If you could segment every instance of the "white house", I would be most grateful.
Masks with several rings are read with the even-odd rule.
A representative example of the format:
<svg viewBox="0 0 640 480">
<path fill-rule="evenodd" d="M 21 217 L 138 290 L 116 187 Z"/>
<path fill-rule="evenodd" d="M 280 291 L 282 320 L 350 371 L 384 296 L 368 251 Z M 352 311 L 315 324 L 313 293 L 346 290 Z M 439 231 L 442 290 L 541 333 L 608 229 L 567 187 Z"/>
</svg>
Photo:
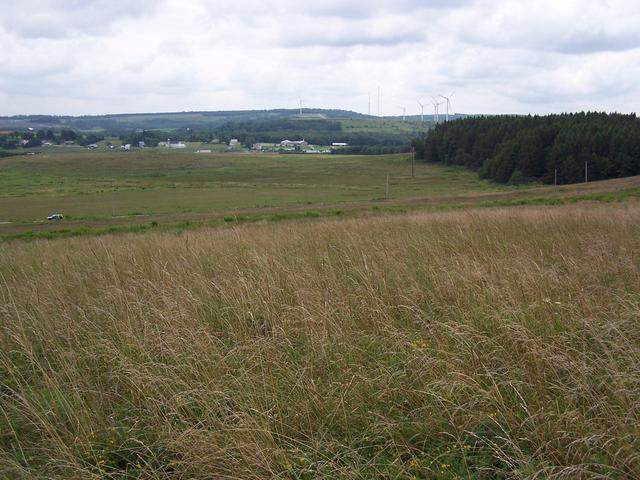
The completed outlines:
<svg viewBox="0 0 640 480">
<path fill-rule="evenodd" d="M 293 141 L 286 139 L 280 142 L 281 147 L 282 146 L 306 146 L 309 144 L 304 139 L 299 141 Z"/>
</svg>

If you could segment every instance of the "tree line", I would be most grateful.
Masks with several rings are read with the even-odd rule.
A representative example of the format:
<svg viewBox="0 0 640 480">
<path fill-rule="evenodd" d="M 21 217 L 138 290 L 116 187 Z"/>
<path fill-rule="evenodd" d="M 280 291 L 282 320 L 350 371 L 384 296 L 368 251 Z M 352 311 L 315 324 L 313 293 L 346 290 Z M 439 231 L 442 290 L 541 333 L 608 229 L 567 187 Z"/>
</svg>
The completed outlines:
<svg viewBox="0 0 640 480">
<path fill-rule="evenodd" d="M 52 144 L 61 144 L 68 141 L 85 146 L 103 140 L 105 136 L 94 133 L 88 133 L 84 134 L 70 129 L 65 129 L 55 132 L 50 129 L 41 129 L 36 131 L 16 131 L 0 134 L 0 149 L 13 150 L 19 147 L 32 148 L 41 146 L 43 143 L 48 142 Z"/>
<path fill-rule="evenodd" d="M 343 142 L 356 147 L 354 153 L 366 153 L 368 146 L 372 153 L 380 153 L 381 147 L 391 147 L 394 151 L 399 148 L 403 150 L 408 149 L 415 132 L 348 131 L 344 129 L 340 121 L 328 120 L 317 120 L 276 119 L 266 121 L 260 120 L 237 122 L 228 122 L 214 129 L 215 135 L 225 142 L 234 137 L 249 147 L 254 143 L 277 143 L 284 139 L 295 140 L 305 140 L 312 144 L 321 145 L 329 145 L 334 142 Z M 344 153 L 350 152 L 340 151 Z"/>
<path fill-rule="evenodd" d="M 463 166 L 478 171 L 480 176 L 502 183 L 522 183 L 532 181 L 567 183 L 584 181 L 585 163 L 588 168 L 589 180 L 599 180 L 640 174 L 640 121 L 635 114 L 610 114 L 594 112 L 541 116 L 510 116 L 472 117 L 440 124 L 426 134 L 412 142 L 417 158 L 430 162 Z"/>
</svg>

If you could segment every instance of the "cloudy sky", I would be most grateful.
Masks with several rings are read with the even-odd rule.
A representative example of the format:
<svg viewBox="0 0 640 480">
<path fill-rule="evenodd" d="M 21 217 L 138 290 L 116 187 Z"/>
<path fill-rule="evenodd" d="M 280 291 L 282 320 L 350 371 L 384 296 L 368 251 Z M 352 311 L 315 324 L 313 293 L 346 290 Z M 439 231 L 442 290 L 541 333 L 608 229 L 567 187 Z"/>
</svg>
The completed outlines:
<svg viewBox="0 0 640 480">
<path fill-rule="evenodd" d="M 27 114 L 93 114 L 130 112 L 275 108 L 296 108 L 300 96 L 307 107 L 342 108 L 367 113 L 370 92 L 372 113 L 377 113 L 377 87 L 382 89 L 382 114 L 399 115 L 404 105 L 409 113 L 419 113 L 416 100 L 456 91 L 451 104 L 457 113 L 542 113 L 583 110 L 637 112 L 640 101 L 640 3 L 636 0 L 343 0 L 0 0 L 0 115 Z"/>
</svg>

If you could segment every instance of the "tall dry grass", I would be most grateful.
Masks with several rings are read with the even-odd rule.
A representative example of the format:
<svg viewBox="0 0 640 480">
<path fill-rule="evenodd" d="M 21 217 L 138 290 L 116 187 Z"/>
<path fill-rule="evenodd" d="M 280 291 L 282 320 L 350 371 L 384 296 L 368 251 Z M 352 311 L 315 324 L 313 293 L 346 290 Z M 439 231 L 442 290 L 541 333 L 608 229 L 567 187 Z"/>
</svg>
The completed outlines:
<svg viewBox="0 0 640 480">
<path fill-rule="evenodd" d="M 623 205 L 509 209 L 243 227 L 176 234 L 151 234 L 0 245 L 0 477 L 13 478 L 566 478 L 640 478 L 640 204 Z"/>
</svg>

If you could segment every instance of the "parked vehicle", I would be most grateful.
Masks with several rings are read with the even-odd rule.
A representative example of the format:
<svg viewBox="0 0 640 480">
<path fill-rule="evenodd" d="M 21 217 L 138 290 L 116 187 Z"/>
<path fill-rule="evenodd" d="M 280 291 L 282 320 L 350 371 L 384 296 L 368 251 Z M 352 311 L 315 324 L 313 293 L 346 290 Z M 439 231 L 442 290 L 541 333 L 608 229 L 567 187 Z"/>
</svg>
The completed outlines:
<svg viewBox="0 0 640 480">
<path fill-rule="evenodd" d="M 61 220 L 65 217 L 61 214 L 57 213 L 53 214 L 52 214 L 47 217 L 47 220 L 52 221 L 56 221 Z"/>
</svg>

